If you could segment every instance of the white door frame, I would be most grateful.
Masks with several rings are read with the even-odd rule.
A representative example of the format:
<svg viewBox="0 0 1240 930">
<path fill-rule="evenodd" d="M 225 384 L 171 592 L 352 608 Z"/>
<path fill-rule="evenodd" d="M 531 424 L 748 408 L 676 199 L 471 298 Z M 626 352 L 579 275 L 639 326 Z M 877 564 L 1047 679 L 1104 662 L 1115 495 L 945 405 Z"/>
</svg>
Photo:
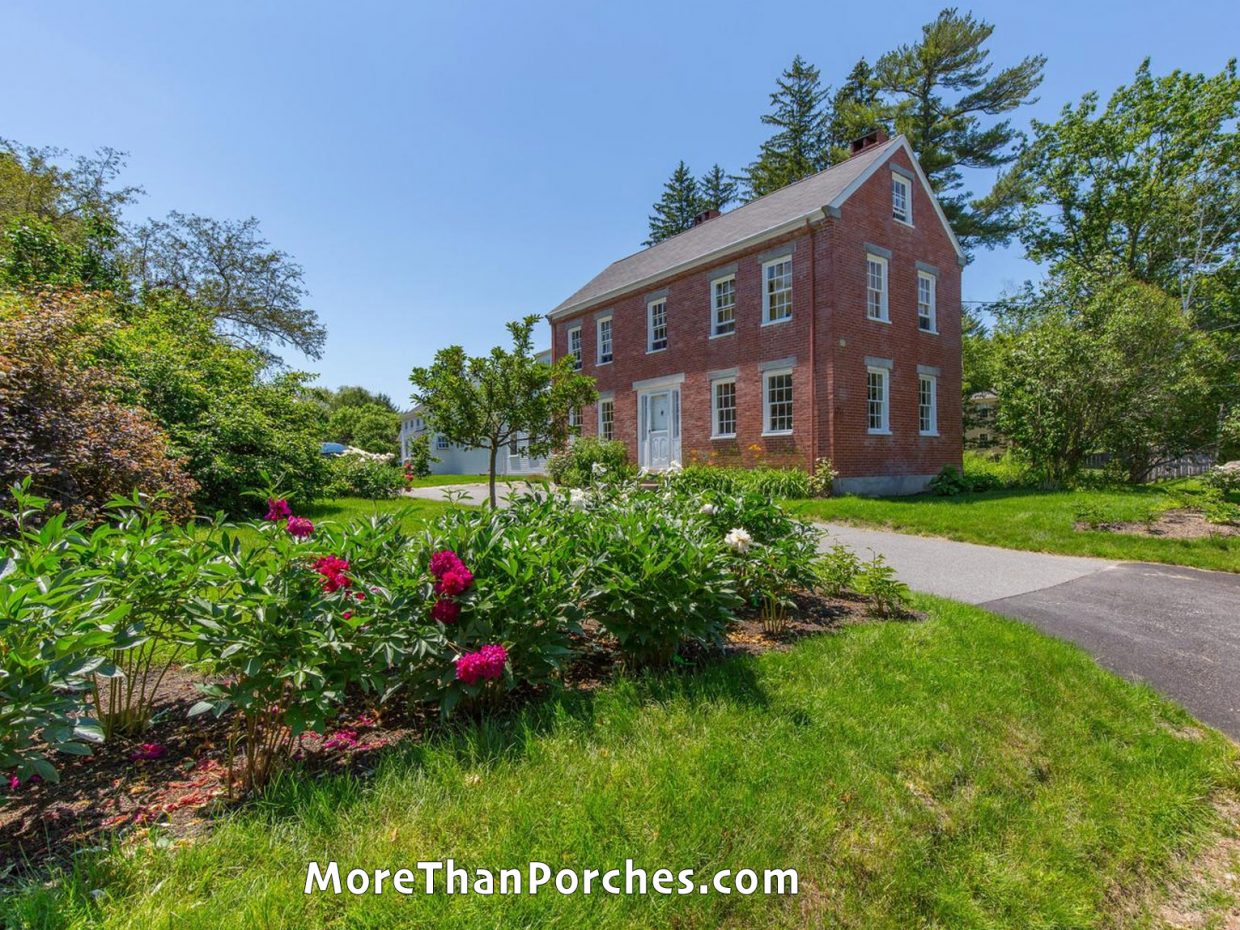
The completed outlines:
<svg viewBox="0 0 1240 930">
<path fill-rule="evenodd" d="M 633 388 L 636 393 L 637 413 L 637 440 L 639 467 L 651 469 L 650 458 L 646 432 L 646 419 L 644 413 L 651 396 L 667 393 L 669 408 L 669 462 L 681 462 L 681 385 L 684 379 L 683 373 L 671 376 L 634 382 Z"/>
</svg>

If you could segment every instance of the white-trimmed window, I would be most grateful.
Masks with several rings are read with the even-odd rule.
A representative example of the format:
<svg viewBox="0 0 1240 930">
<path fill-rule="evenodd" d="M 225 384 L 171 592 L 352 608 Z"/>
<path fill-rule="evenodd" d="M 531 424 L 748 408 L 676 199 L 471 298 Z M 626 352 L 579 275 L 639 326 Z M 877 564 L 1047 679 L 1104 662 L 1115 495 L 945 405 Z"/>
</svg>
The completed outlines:
<svg viewBox="0 0 1240 930">
<path fill-rule="evenodd" d="M 582 367 L 582 334 L 580 325 L 568 330 L 568 354 L 574 358 L 573 368 L 579 371 Z"/>
<path fill-rule="evenodd" d="M 711 382 L 712 412 L 712 439 L 734 438 L 736 434 L 737 413 L 736 398 L 736 379 L 732 377 L 716 379 Z"/>
<path fill-rule="evenodd" d="M 729 275 L 711 280 L 712 325 L 711 332 L 712 336 L 721 336 L 735 332 L 735 312 L 736 284 L 735 275 Z"/>
<path fill-rule="evenodd" d="M 666 298 L 650 301 L 647 308 L 648 324 L 648 351 L 652 352 L 666 349 L 668 345 L 667 320 L 667 303 Z"/>
<path fill-rule="evenodd" d="M 793 430 L 793 373 L 791 369 L 764 371 L 764 435 L 790 434 Z"/>
<path fill-rule="evenodd" d="M 932 333 L 937 333 L 936 288 L 937 280 L 933 274 L 919 270 L 917 281 L 917 304 L 918 326 L 921 331 Z"/>
<path fill-rule="evenodd" d="M 792 260 L 790 256 L 766 262 L 762 265 L 763 289 L 763 323 L 767 324 L 779 322 L 790 319 L 792 315 Z"/>
<path fill-rule="evenodd" d="M 609 441 L 614 439 L 614 399 L 599 399 L 598 406 L 598 434 L 600 438 Z"/>
<path fill-rule="evenodd" d="M 930 374 L 919 374 L 918 408 L 919 424 L 919 433 L 924 436 L 938 436 L 937 417 L 937 377 Z"/>
<path fill-rule="evenodd" d="M 872 254 L 867 254 L 866 310 L 868 319 L 888 322 L 888 262 L 886 258 Z"/>
<path fill-rule="evenodd" d="M 908 179 L 900 174 L 892 172 L 892 215 L 895 220 L 912 225 L 912 208 L 911 185 Z"/>
<path fill-rule="evenodd" d="M 612 317 L 604 317 L 597 321 L 596 343 L 597 347 L 597 363 L 601 365 L 610 363 L 613 359 L 612 322 Z"/>
<path fill-rule="evenodd" d="M 438 451 L 446 451 L 449 447 L 449 443 L 445 435 L 439 434 L 436 439 L 436 446 Z"/>
<path fill-rule="evenodd" d="M 868 432 L 872 434 L 882 434 L 889 433 L 889 372 L 886 368 L 876 367 L 867 367 L 867 420 Z"/>
</svg>

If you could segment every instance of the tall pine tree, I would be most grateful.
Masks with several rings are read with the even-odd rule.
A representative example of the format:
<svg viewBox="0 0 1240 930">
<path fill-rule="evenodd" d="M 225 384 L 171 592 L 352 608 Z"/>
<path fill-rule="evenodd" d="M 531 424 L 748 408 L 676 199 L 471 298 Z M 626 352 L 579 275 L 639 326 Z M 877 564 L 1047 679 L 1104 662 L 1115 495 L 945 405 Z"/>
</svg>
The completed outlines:
<svg viewBox="0 0 1240 930">
<path fill-rule="evenodd" d="M 761 117 L 763 123 L 777 128 L 775 134 L 762 144 L 758 157 L 746 170 L 745 179 L 750 199 L 759 197 L 824 169 L 829 163 L 828 115 L 823 105 L 830 91 L 821 84 L 819 71 L 798 55 L 777 82 L 777 91 L 770 95 L 771 112 Z"/>
<path fill-rule="evenodd" d="M 950 7 L 922 28 L 922 38 L 915 44 L 902 46 L 880 57 L 874 69 L 873 82 L 884 97 L 894 129 L 907 137 L 962 245 L 995 245 L 1007 241 L 1015 230 L 1015 188 L 1001 179 L 990 193 L 980 198 L 965 190 L 961 168 L 1000 168 L 1016 159 L 1014 144 L 1021 136 L 1007 118 L 983 126 L 983 118 L 1003 115 L 1036 100 L 1033 93 L 1041 83 L 1045 56 L 1033 55 L 992 75 L 989 50 L 983 48 L 995 27 Z"/>
<path fill-rule="evenodd" d="M 877 128 L 887 128 L 887 119 L 873 76 L 873 69 L 863 57 L 857 63 L 832 98 L 828 126 L 830 159 L 833 164 L 847 159 L 851 155 L 850 145 L 856 139 Z"/>
<path fill-rule="evenodd" d="M 703 209 L 708 210 L 712 209 L 721 211 L 728 205 L 738 199 L 738 183 L 728 175 L 720 165 L 716 164 L 699 180 L 699 188 Z"/>
<path fill-rule="evenodd" d="M 682 159 L 664 186 L 662 197 L 653 206 L 653 212 L 649 219 L 649 237 L 644 244 L 648 246 L 653 245 L 692 227 L 695 217 L 705 210 L 697 179 Z"/>
</svg>

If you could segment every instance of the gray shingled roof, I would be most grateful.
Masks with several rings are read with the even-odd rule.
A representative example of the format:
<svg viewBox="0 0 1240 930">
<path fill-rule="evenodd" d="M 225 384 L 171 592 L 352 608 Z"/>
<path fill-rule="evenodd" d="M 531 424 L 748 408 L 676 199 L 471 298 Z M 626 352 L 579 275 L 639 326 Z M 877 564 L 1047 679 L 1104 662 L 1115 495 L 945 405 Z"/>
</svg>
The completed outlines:
<svg viewBox="0 0 1240 930">
<path fill-rule="evenodd" d="M 611 264 L 553 310 L 552 314 L 585 305 L 608 294 L 617 294 L 671 270 L 722 251 L 796 220 L 808 217 L 831 203 L 868 168 L 903 143 L 903 137 L 898 136 L 825 170 L 714 218 L 702 224 Z"/>
</svg>

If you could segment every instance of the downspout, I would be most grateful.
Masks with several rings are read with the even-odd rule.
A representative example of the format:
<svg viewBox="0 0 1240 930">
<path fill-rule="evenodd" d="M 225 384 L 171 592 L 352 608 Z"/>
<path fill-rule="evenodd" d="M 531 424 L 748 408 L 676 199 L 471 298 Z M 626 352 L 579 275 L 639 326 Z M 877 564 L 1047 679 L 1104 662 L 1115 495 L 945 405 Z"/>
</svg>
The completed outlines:
<svg viewBox="0 0 1240 930">
<path fill-rule="evenodd" d="M 807 217 L 806 226 L 809 235 L 810 253 L 809 261 L 811 310 L 809 320 L 809 378 L 811 387 L 809 408 L 810 412 L 810 434 L 811 454 L 809 471 L 812 474 L 819 455 L 817 407 L 818 387 L 816 376 L 816 358 L 817 354 L 816 333 L 816 322 L 818 311 L 816 295 L 816 238 L 815 229 L 811 220 Z"/>
</svg>

